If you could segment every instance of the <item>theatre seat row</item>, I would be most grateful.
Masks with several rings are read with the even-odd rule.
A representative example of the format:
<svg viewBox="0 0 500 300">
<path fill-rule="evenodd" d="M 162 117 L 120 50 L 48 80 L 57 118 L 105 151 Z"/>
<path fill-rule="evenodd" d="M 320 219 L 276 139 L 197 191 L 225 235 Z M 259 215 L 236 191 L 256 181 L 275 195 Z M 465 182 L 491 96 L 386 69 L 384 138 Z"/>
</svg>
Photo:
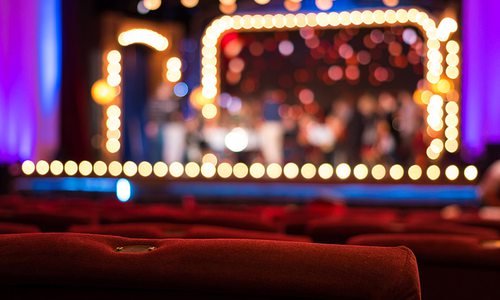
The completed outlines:
<svg viewBox="0 0 500 300">
<path fill-rule="evenodd" d="M 133 239 L 109 236 L 68 233 L 40 233 L 36 234 L 16 234 L 0 236 L 0 285 L 4 299 L 29 297 L 59 299 L 65 298 L 78 299 L 109 297 L 120 299 L 131 299 L 153 297 L 184 299 L 346 299 L 421 300 L 417 265 L 413 253 L 406 247 L 377 247 L 334 245 L 254 240 L 232 240 L 142 239 Z"/>
</svg>

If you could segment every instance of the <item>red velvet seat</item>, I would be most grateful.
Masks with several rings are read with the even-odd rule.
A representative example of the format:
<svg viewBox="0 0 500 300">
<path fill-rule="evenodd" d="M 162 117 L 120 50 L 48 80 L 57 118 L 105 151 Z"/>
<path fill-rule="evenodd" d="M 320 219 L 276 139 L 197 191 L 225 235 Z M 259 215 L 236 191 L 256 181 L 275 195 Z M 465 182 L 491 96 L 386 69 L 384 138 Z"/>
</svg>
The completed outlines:
<svg viewBox="0 0 500 300">
<path fill-rule="evenodd" d="M 5 234 L 26 233 L 35 233 L 40 232 L 40 229 L 36 226 L 27 224 L 11 223 L 0 223 L 0 234 Z"/>
<path fill-rule="evenodd" d="M 487 239 L 495 239 L 499 236 L 496 231 L 484 228 L 467 226 L 445 222 L 406 223 L 390 222 L 368 219 L 363 220 L 359 219 L 350 220 L 342 219 L 332 219 L 312 221 L 308 226 L 307 233 L 315 242 L 334 243 L 344 243 L 349 238 L 355 235 L 377 233 L 441 233 L 476 236 Z"/>
<path fill-rule="evenodd" d="M 500 299 L 500 291 L 499 287 L 500 277 L 500 241 L 485 241 L 479 238 L 470 236 L 460 236 L 436 234 L 375 234 L 371 235 L 362 235 L 351 238 L 347 243 L 355 245 L 386 246 L 396 246 L 403 245 L 409 247 L 415 253 L 418 262 L 421 281 L 423 299 L 433 300 L 438 299 L 492 299 Z"/>
<path fill-rule="evenodd" d="M 46 233 L 42 234 L 25 234 L 0 236 L 0 283 L 3 297 L 21 297 L 35 295 L 39 298 L 72 296 L 72 299 L 111 296 L 123 298 L 158 296 L 177 299 L 300 299 L 400 299 L 413 300 L 420 299 L 418 272 L 414 256 L 411 251 L 404 247 L 385 248 L 251 240 L 225 240 L 131 239 L 108 236 L 77 234 Z"/>
<path fill-rule="evenodd" d="M 294 236 L 277 233 L 245 230 L 221 227 L 217 226 L 199 225 L 170 224 L 164 223 L 124 223 L 122 224 L 88 225 L 76 225 L 69 228 L 68 231 L 78 233 L 86 233 L 112 235 L 134 238 L 202 238 L 206 239 L 213 238 L 229 238 L 252 239 L 290 241 L 305 242 L 311 242 L 310 238 L 303 236 Z"/>
</svg>

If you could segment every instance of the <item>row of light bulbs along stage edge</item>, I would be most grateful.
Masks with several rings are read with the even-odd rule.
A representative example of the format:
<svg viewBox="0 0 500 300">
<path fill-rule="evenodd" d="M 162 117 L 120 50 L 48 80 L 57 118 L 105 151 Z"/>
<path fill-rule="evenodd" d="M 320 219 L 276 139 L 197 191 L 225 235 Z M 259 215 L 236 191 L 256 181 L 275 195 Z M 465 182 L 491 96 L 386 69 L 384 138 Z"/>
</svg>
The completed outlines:
<svg viewBox="0 0 500 300">
<path fill-rule="evenodd" d="M 140 176 L 145 177 L 155 176 L 160 178 L 168 176 L 175 178 L 213 178 L 217 176 L 222 179 L 231 178 L 243 179 L 248 178 L 259 179 L 263 178 L 272 179 L 321 179 L 326 180 L 331 179 L 335 176 L 342 181 L 351 177 L 358 180 L 373 179 L 377 180 L 390 179 L 397 181 L 402 179 L 406 176 L 413 181 L 421 179 L 437 180 L 441 178 L 453 181 L 463 178 L 469 181 L 477 180 L 478 170 L 473 164 L 461 169 L 455 165 L 443 167 L 432 165 L 424 169 L 417 165 L 412 165 L 406 170 L 398 164 L 388 167 L 378 164 L 372 167 L 362 164 L 353 166 L 343 163 L 336 166 L 326 163 L 316 166 L 308 162 L 300 166 L 294 163 L 288 163 L 283 166 L 276 163 L 266 165 L 259 163 L 249 165 L 242 163 L 231 164 L 224 162 L 218 164 L 214 154 L 206 154 L 202 163 L 190 162 L 185 165 L 179 162 L 174 162 L 168 165 L 164 162 L 151 163 L 144 161 L 138 164 L 128 161 L 124 163 L 113 161 L 108 164 L 102 161 L 95 162 L 83 161 L 79 163 L 72 161 L 63 162 L 55 160 L 51 162 L 42 160 L 35 162 L 29 160 L 22 162 L 21 169 L 24 175 L 53 176 L 109 176 L 116 177 L 124 175 L 128 177 Z"/>
</svg>

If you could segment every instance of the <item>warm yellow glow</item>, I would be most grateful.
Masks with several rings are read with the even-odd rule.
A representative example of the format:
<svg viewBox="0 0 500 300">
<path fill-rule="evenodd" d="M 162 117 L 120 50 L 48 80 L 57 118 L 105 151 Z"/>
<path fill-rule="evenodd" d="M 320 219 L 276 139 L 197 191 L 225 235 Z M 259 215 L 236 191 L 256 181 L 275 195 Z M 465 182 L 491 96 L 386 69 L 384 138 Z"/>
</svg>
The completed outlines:
<svg viewBox="0 0 500 300">
<path fill-rule="evenodd" d="M 386 6 L 390 7 L 394 7 L 398 5 L 399 4 L 399 0 L 384 0 L 382 1 Z"/>
<path fill-rule="evenodd" d="M 314 177 L 316 174 L 316 168 L 313 164 L 309 163 L 305 163 L 301 168 L 301 173 L 302 177 L 306 179 L 310 179 Z"/>
<path fill-rule="evenodd" d="M 184 172 L 184 166 L 179 162 L 172 162 L 169 167 L 169 171 L 171 176 L 176 178 L 181 177 Z"/>
<path fill-rule="evenodd" d="M 215 165 L 211 163 L 203 163 L 201 167 L 201 174 L 206 178 L 211 178 L 215 176 L 217 170 L 216 169 Z"/>
<path fill-rule="evenodd" d="M 108 118 L 119 118 L 121 114 L 121 109 L 116 105 L 111 105 L 106 109 L 106 113 Z"/>
<path fill-rule="evenodd" d="M 397 164 L 395 165 L 394 165 L 390 168 L 389 173 L 392 179 L 396 180 L 400 180 L 404 175 L 404 170 L 402 166 Z"/>
<path fill-rule="evenodd" d="M 80 163 L 78 167 L 79 171 L 79 173 L 83 176 L 87 176 L 91 174 L 93 169 L 93 168 L 92 164 L 88 161 L 84 161 L 80 162 Z"/>
<path fill-rule="evenodd" d="M 445 107 L 447 114 L 457 114 L 459 111 L 459 107 L 457 103 L 455 102 L 448 102 Z"/>
<path fill-rule="evenodd" d="M 111 161 L 113 162 L 109 163 L 108 170 L 111 175 L 117 177 L 115 176 L 119 176 L 122 173 L 123 169 L 122 165 L 120 162 L 116 161 Z"/>
<path fill-rule="evenodd" d="M 243 163 L 238 163 L 233 166 L 233 173 L 236 178 L 243 178 L 247 176 L 249 171 L 247 166 Z"/>
<path fill-rule="evenodd" d="M 162 162 L 156 162 L 153 166 L 153 170 L 154 174 L 158 177 L 163 177 L 167 175 L 168 171 L 168 167 L 166 163 Z"/>
<path fill-rule="evenodd" d="M 260 5 L 264 5 L 269 3 L 271 1 L 269 0 L 254 0 L 255 2 L 256 3 Z"/>
<path fill-rule="evenodd" d="M 329 179 L 333 176 L 334 172 L 333 166 L 331 164 L 327 163 L 322 163 L 318 169 L 318 175 L 323 179 Z"/>
<path fill-rule="evenodd" d="M 439 178 L 440 174 L 440 169 L 439 167 L 435 165 L 432 165 L 428 167 L 426 173 L 428 178 L 432 180 L 436 180 Z"/>
<path fill-rule="evenodd" d="M 438 159 L 440 154 L 440 152 L 438 152 L 434 151 L 433 147 L 431 146 L 429 146 L 426 151 L 426 154 L 429 159 L 434 160 Z"/>
<path fill-rule="evenodd" d="M 116 88 L 110 86 L 106 80 L 101 79 L 97 81 L 92 85 L 91 92 L 92 99 L 97 103 L 101 105 L 106 105 L 113 101 L 117 94 Z"/>
<path fill-rule="evenodd" d="M 455 127 L 448 127 L 445 131 L 445 137 L 450 140 L 454 140 L 458 138 L 458 129 Z"/>
<path fill-rule="evenodd" d="M 142 0 L 143 2 L 144 7 L 149 10 L 157 10 L 161 5 L 162 1 L 160 0 Z"/>
<path fill-rule="evenodd" d="M 94 174 L 96 174 L 98 176 L 103 176 L 106 174 L 107 170 L 107 166 L 105 162 L 101 161 L 98 161 L 94 163 L 93 168 Z"/>
<path fill-rule="evenodd" d="M 153 48 L 158 51 L 162 51 L 166 50 L 169 44 L 168 39 L 162 35 L 152 30 L 141 28 L 136 28 L 121 33 L 118 37 L 118 41 L 121 46 L 127 46 L 133 44 L 143 44 Z"/>
<path fill-rule="evenodd" d="M 119 140 L 115 138 L 110 138 L 106 143 L 106 148 L 110 153 L 114 153 L 118 152 L 121 146 Z"/>
<path fill-rule="evenodd" d="M 467 180 L 472 181 L 476 179 L 478 175 L 478 171 L 476 167 L 472 165 L 468 165 L 464 170 L 464 175 Z"/>
<path fill-rule="evenodd" d="M 409 168 L 408 173 L 409 177 L 413 180 L 419 180 L 422 175 L 422 170 L 420 166 L 416 165 L 413 165 Z"/>
<path fill-rule="evenodd" d="M 446 69 L 446 74 L 450 79 L 454 79 L 458 78 L 459 74 L 460 74 L 459 69 L 455 66 L 448 66 Z"/>
<path fill-rule="evenodd" d="M 261 178 L 265 175 L 266 171 L 266 169 L 263 164 L 259 163 L 253 163 L 250 167 L 249 171 L 251 176 L 256 179 Z"/>
<path fill-rule="evenodd" d="M 166 74 L 166 77 L 169 82 L 176 82 L 180 80 L 182 76 L 182 73 L 179 71 L 174 71 L 168 70 Z"/>
<path fill-rule="evenodd" d="M 153 170 L 152 167 L 151 163 L 147 162 L 148 161 L 144 161 L 140 163 L 139 163 L 138 167 L 138 171 L 139 175 L 144 176 L 142 177 L 147 177 L 151 175 Z"/>
<path fill-rule="evenodd" d="M 229 178 L 232 174 L 232 167 L 229 163 L 226 162 L 220 163 L 217 168 L 217 174 L 222 178 Z"/>
<path fill-rule="evenodd" d="M 299 173 L 299 167 L 294 163 L 290 162 L 285 165 L 283 169 L 285 177 L 289 179 L 293 179 L 297 177 Z"/>
<path fill-rule="evenodd" d="M 384 178 L 386 174 L 386 170 L 384 166 L 380 164 L 378 164 L 374 166 L 371 171 L 372 177 L 377 180 L 380 180 Z"/>
<path fill-rule="evenodd" d="M 40 175 L 46 175 L 49 171 L 50 168 L 48 162 L 44 160 L 41 160 L 36 163 L 36 172 Z"/>
<path fill-rule="evenodd" d="M 338 178 L 342 179 L 346 179 L 350 176 L 351 170 L 351 168 L 345 163 L 340 163 L 336 168 L 336 173 Z"/>
<path fill-rule="evenodd" d="M 445 148 L 448 152 L 453 153 L 457 151 L 459 146 L 457 140 L 447 140 L 445 143 Z"/>
<path fill-rule="evenodd" d="M 316 7 L 321 10 L 325 10 L 324 11 L 331 9 L 333 6 L 333 0 L 315 0 Z"/>
<path fill-rule="evenodd" d="M 457 179 L 460 173 L 458 167 L 454 165 L 449 165 L 445 170 L 445 174 L 448 179 L 452 181 Z"/>
<path fill-rule="evenodd" d="M 128 161 L 123 164 L 123 172 L 126 176 L 131 177 L 136 175 L 137 173 L 137 168 L 138 170 L 136 163 L 131 161 Z"/>
<path fill-rule="evenodd" d="M 110 50 L 112 51 L 109 51 L 106 58 L 107 58 L 108 63 L 113 64 L 118 64 L 121 60 L 121 54 L 119 51 L 115 50 Z"/>
<path fill-rule="evenodd" d="M 57 160 L 55 160 L 50 163 L 50 171 L 52 175 L 57 176 L 63 173 L 64 169 L 64 167 L 63 163 Z"/>
<path fill-rule="evenodd" d="M 185 7 L 188 8 L 192 8 L 198 5 L 199 1 L 200 0 L 181 0 L 181 4 Z"/>
<path fill-rule="evenodd" d="M 32 175 L 35 171 L 35 165 L 32 161 L 28 160 L 27 160 L 22 163 L 21 168 L 22 172 L 26 175 Z"/>
<path fill-rule="evenodd" d="M 272 163 L 268 165 L 266 169 L 267 176 L 272 179 L 276 179 L 280 177 L 282 173 L 282 169 L 280 165 L 276 163 Z"/>
<path fill-rule="evenodd" d="M 178 71 L 182 68 L 182 64 L 181 60 L 177 57 L 173 57 L 169 58 L 166 64 L 168 70 L 174 70 Z"/>
<path fill-rule="evenodd" d="M 64 166 L 64 170 L 67 175 L 71 176 L 75 175 L 78 171 L 78 166 L 76 162 L 72 161 L 67 161 Z"/>
<path fill-rule="evenodd" d="M 460 50 L 460 46 L 457 41 L 453 40 L 451 40 L 447 42 L 446 46 L 446 50 L 451 54 L 457 54 Z"/>
<path fill-rule="evenodd" d="M 215 105 L 210 103 L 211 104 L 208 104 L 204 105 L 201 112 L 204 118 L 208 119 L 212 119 L 216 117 L 217 115 L 217 108 Z"/>
<path fill-rule="evenodd" d="M 198 164 L 194 162 L 190 162 L 186 164 L 184 172 L 188 177 L 193 178 L 198 176 L 200 172 L 200 168 Z"/>
<path fill-rule="evenodd" d="M 210 163 L 214 165 L 216 165 L 218 161 L 218 160 L 215 154 L 211 153 L 206 153 L 208 154 L 203 155 L 202 159 L 202 163 Z"/>
<path fill-rule="evenodd" d="M 365 179 L 368 175 L 368 169 L 366 165 L 362 164 L 359 164 L 355 166 L 353 170 L 354 177 L 360 180 Z"/>
</svg>

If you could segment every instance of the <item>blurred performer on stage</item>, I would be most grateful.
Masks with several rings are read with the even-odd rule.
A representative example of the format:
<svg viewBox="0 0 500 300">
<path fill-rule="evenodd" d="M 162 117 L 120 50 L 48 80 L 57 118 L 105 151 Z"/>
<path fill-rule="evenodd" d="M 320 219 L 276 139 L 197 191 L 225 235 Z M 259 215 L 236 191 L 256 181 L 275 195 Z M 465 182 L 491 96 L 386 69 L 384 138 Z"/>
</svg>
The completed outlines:
<svg viewBox="0 0 500 300">
<path fill-rule="evenodd" d="M 265 93 L 264 97 L 263 112 L 263 122 L 260 128 L 260 140 L 261 150 L 266 164 L 275 163 L 283 164 L 283 150 L 284 130 L 281 118 L 279 112 L 279 108 L 284 99 L 284 95 L 278 91 L 270 91 Z"/>
<path fill-rule="evenodd" d="M 149 102 L 150 120 L 148 127 L 153 129 L 156 125 L 161 133 L 163 142 L 162 145 L 162 160 L 168 163 L 176 162 L 183 162 L 186 148 L 186 130 L 183 116 L 180 110 L 180 104 L 178 99 L 173 97 L 170 89 L 167 85 L 162 85 L 157 89 L 156 97 Z"/>
</svg>

